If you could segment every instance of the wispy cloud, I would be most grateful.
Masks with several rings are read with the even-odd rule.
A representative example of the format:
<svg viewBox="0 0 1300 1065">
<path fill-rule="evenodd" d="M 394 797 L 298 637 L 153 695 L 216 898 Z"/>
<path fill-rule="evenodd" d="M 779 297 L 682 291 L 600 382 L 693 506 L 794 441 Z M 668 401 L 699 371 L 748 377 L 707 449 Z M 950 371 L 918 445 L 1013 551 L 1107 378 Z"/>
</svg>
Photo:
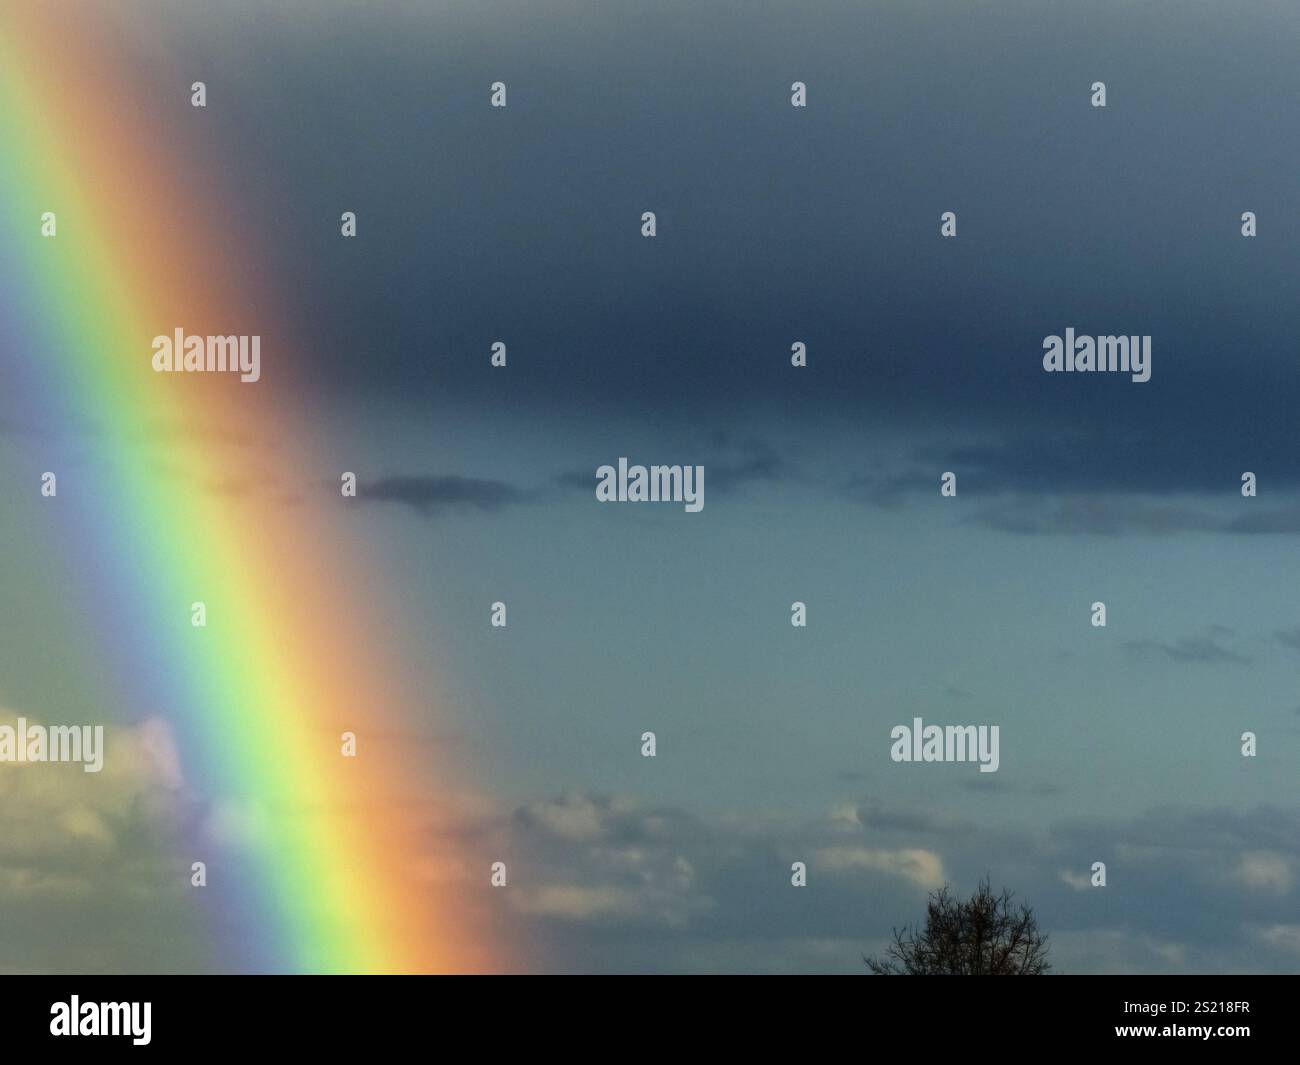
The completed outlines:
<svg viewBox="0 0 1300 1065">
<path fill-rule="evenodd" d="M 697 450 L 689 464 L 705 466 L 707 491 L 715 495 L 730 495 L 751 484 L 775 481 L 789 474 L 789 466 L 770 445 L 756 439 L 734 445 L 721 436 L 708 446 Z M 590 493 L 596 485 L 595 466 L 588 470 L 573 470 L 558 475 L 554 480 L 556 484 Z M 647 464 L 671 464 L 668 459 L 628 455 L 629 461 Z M 611 462 L 617 456 L 609 456 L 601 462 Z"/>
<path fill-rule="evenodd" d="M 1275 637 L 1278 642 L 1294 650 L 1300 651 L 1300 627 L 1293 629 L 1275 631 Z"/>
<path fill-rule="evenodd" d="M 1123 646 L 1132 656 L 1141 659 L 1153 656 L 1160 656 L 1179 663 L 1225 663 L 1248 664 L 1254 660 L 1226 646 L 1212 635 L 1182 637 L 1172 643 L 1151 639 L 1124 642 Z"/>
<path fill-rule="evenodd" d="M 506 482 L 448 475 L 444 476 L 392 476 L 369 482 L 358 481 L 357 500 L 369 503 L 384 502 L 395 503 L 409 507 L 425 517 L 433 517 L 449 511 L 463 511 L 496 512 L 508 506 L 522 504 L 530 499 L 529 494 Z"/>
</svg>

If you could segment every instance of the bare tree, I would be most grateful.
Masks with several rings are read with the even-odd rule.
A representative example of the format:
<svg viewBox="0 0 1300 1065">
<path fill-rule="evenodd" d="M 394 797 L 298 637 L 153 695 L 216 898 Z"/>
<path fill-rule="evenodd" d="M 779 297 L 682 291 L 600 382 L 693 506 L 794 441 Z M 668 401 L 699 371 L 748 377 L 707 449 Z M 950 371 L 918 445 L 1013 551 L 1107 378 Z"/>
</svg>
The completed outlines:
<svg viewBox="0 0 1300 1065">
<path fill-rule="evenodd" d="M 887 947 L 883 957 L 864 957 L 874 975 L 1040 975 L 1048 972 L 1047 935 L 1039 932 L 1034 915 L 1028 905 L 1013 906 L 1014 894 L 1004 889 L 1000 895 L 993 894 L 987 877 L 967 902 L 953 897 L 946 886 L 929 896 L 924 928 L 910 925 L 894 929 L 894 942 Z"/>
</svg>

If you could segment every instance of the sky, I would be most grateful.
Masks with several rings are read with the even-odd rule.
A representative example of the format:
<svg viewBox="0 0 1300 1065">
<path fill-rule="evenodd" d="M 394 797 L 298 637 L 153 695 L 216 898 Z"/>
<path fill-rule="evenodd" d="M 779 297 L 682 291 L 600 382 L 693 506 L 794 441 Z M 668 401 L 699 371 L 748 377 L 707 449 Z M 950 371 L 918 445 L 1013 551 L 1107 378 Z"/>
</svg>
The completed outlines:
<svg viewBox="0 0 1300 1065">
<path fill-rule="evenodd" d="M 276 296 L 259 390 L 305 410 L 314 480 L 286 484 L 276 439 L 224 441 L 222 426 L 141 427 L 186 447 L 229 447 L 228 492 L 337 519 L 379 559 L 372 602 L 392 628 L 373 632 L 436 697 L 411 734 L 448 754 L 477 794 L 448 808 L 446 834 L 470 855 L 510 854 L 515 876 L 495 911 L 525 972 L 853 972 L 942 885 L 970 893 L 985 874 L 1034 906 L 1060 972 L 1294 972 L 1300 959 L 1300 609 L 1289 577 L 1300 545 L 1294 250 L 1300 243 L 1295 6 L 1189 4 L 487 3 L 135 5 L 115 20 L 118 42 L 166 109 L 186 108 L 189 82 L 207 81 L 206 127 L 158 150 L 206 162 L 219 144 L 222 203 L 256 243 L 222 250 Z M 176 900 L 174 921 L 129 902 L 158 860 L 144 839 L 168 832 L 184 787 L 162 725 L 141 707 L 114 788 L 0 778 L 0 913 L 0 968 L 191 969 L 205 964 Z M 61 677 L 48 652 L 71 625 L 40 597 L 29 509 L 0 507 L 5 588 L 0 709 L 14 714 L 93 701 L 94 677 Z M 618 460 L 705 466 L 705 508 L 599 503 L 595 469 Z M 45 424 L 21 389 L 0 397 L 0 446 L 15 462 L 53 455 L 94 479 L 94 427 Z M 1000 726 L 1000 768 L 892 762 L 890 729 L 913 721 Z M 1065 332 L 1151 336 L 1152 377 L 1043 373 L 1043 338 Z M 340 518 L 337 471 L 356 471 L 359 496 Z M 272 354 L 287 345 L 303 354 L 290 375 Z M 64 934 L 113 922 L 78 949 Z M 340 238 L 341 211 L 357 212 L 357 238 Z M 508 85 L 508 107 L 487 106 L 495 80 Z M 807 83 L 808 107 L 790 107 L 791 82 Z M 84 878 L 111 854 L 112 883 Z M 494 601 L 508 604 L 506 628 L 487 623 Z M 942 212 L 957 213 L 958 236 L 940 237 Z M 793 861 L 808 864 L 808 887 L 791 887 Z M 956 497 L 939 495 L 942 472 L 957 473 Z M 657 236 L 641 236 L 641 212 L 656 212 Z M 1242 212 L 1256 212 L 1258 236 L 1241 236 Z M 508 347 L 506 368 L 488 364 L 494 341 Z M 792 602 L 807 604 L 807 627 L 790 625 Z M 807 344 L 807 367 L 790 366 L 792 343 Z M 1258 496 L 1241 496 L 1242 472 L 1257 474 Z M 1257 734 L 1258 756 L 1242 757 L 1242 732 Z M 641 757 L 643 731 L 656 733 L 657 757 Z M 64 877 L 66 897 L 31 890 Z"/>
</svg>

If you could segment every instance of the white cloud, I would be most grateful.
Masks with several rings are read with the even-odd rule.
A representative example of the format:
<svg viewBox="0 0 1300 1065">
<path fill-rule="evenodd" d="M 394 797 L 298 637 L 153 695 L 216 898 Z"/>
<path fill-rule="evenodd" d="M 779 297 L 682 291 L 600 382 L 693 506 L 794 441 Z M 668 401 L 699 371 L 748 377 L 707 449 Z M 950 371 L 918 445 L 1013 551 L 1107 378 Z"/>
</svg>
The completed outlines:
<svg viewBox="0 0 1300 1065">
<path fill-rule="evenodd" d="M 78 763 L 0 763 L 0 865 L 15 867 L 34 864 L 49 856 L 88 851 L 102 855 L 113 850 L 134 817 L 167 820 L 175 805 L 174 796 L 183 783 L 175 744 L 166 722 L 152 718 L 133 726 L 105 726 L 103 770 L 87 774 Z M 14 725 L 19 715 L 0 711 L 0 724 Z M 29 727 L 42 723 L 25 714 Z"/>
<path fill-rule="evenodd" d="M 1265 851 L 1253 851 L 1241 854 L 1235 873 L 1236 880 L 1248 888 L 1283 895 L 1290 891 L 1293 881 L 1290 863 L 1286 856 L 1275 852 Z"/>
<path fill-rule="evenodd" d="M 525 808 L 524 815 L 550 833 L 562 839 L 577 841 L 592 841 L 600 838 L 605 832 L 607 808 L 597 805 L 591 798 L 570 794 L 559 799 L 535 802 Z"/>
<path fill-rule="evenodd" d="M 1272 947 L 1300 957 L 1300 924 L 1277 924 L 1256 930 L 1255 935 L 1261 941 Z"/>
<path fill-rule="evenodd" d="M 1061 881 L 1076 891 L 1086 891 L 1092 886 L 1090 877 L 1086 874 L 1069 869 L 1059 870 L 1058 875 Z"/>
<path fill-rule="evenodd" d="M 902 877 L 925 890 L 933 890 L 943 886 L 945 879 L 942 857 L 932 851 L 921 849 L 882 850 L 851 846 L 835 846 L 821 849 L 814 854 L 815 866 L 835 872 L 857 869 L 866 869 Z"/>
</svg>

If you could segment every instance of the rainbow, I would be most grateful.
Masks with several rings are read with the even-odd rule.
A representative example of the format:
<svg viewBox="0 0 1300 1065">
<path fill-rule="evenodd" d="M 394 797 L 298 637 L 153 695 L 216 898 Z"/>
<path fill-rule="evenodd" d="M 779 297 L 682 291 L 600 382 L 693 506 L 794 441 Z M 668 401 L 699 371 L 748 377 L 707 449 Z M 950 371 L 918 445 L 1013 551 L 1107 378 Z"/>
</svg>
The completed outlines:
<svg viewBox="0 0 1300 1065">
<path fill-rule="evenodd" d="M 160 101 L 137 82 L 117 28 L 86 10 L 10 3 L 0 26 L 0 326 L 6 386 L 57 426 L 92 426 L 100 476 L 93 485 L 60 482 L 55 522 L 85 574 L 79 595 L 97 618 L 101 654 L 118 689 L 105 699 L 161 715 L 175 730 L 186 786 L 218 822 L 239 827 L 228 858 L 197 853 L 203 839 L 177 839 L 177 877 L 189 885 L 189 857 L 207 860 L 209 880 L 227 885 L 238 904 L 206 915 L 206 933 L 221 970 L 313 973 L 483 971 L 497 965 L 488 939 L 434 868 L 444 869 L 459 856 L 430 853 L 428 783 L 445 771 L 411 746 L 370 739 L 402 732 L 428 693 L 413 690 L 397 665 L 407 635 L 375 601 L 373 568 L 338 489 L 340 471 L 317 468 L 306 445 L 313 430 L 292 389 L 310 365 L 310 353 L 295 349 L 273 278 L 257 275 L 256 239 L 240 231 L 238 206 L 225 201 L 205 113 L 189 107 L 189 77 L 175 71 L 176 100 Z M 228 374 L 155 374 L 150 366 L 151 338 L 181 327 L 192 333 L 261 335 L 264 381 L 249 385 Z M 343 758 L 341 735 L 356 732 L 359 757 Z M 206 604 L 206 628 L 191 625 L 191 603 Z M 58 216 L 54 240 L 39 232 L 46 211 Z M 13 471 L 37 486 L 40 470 Z"/>
</svg>

